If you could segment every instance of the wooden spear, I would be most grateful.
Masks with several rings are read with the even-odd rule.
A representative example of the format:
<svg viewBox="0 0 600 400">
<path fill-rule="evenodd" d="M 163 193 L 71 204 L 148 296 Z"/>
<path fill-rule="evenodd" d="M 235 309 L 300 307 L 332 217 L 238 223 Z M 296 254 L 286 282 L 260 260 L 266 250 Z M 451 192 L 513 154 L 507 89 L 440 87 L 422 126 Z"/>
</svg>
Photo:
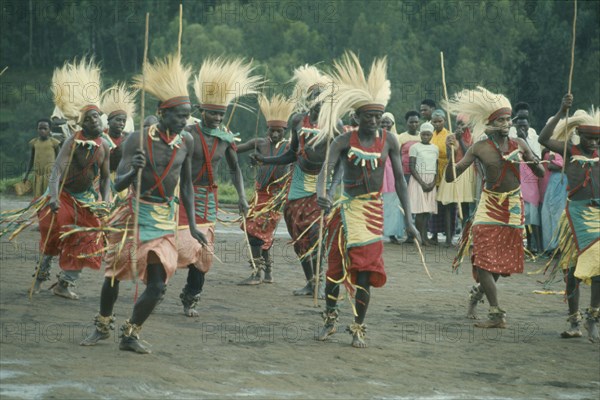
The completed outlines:
<svg viewBox="0 0 600 400">
<path fill-rule="evenodd" d="M 178 57 L 181 58 L 182 37 L 182 28 L 183 10 L 182 3 L 180 3 L 179 8 L 179 22 L 178 41 Z"/>
<path fill-rule="evenodd" d="M 432 277 L 428 269 L 427 265 L 425 261 L 424 255 L 420 246 L 418 240 L 414 240 L 414 242 L 417 248 L 421 258 L 422 264 L 426 272 L 430 279 L 431 281 L 432 279 Z"/>
<path fill-rule="evenodd" d="M 456 175 L 456 170 L 454 150 L 454 146 L 450 146 L 452 147 L 451 156 L 452 167 L 454 178 L 454 185 L 453 183 L 454 190 L 454 194 L 456 195 L 459 218 L 463 221 L 463 217 L 461 204 L 458 200 L 459 195 L 458 191 L 458 187 L 456 183 L 457 176 Z M 443 52 L 440 52 L 441 65 L 442 75 L 442 80 L 444 96 L 447 103 L 448 101 L 448 96 L 445 75 L 444 59 Z M 448 125 L 450 133 L 452 133 L 451 118 L 450 111 L 446 110 L 447 113 Z"/>
<path fill-rule="evenodd" d="M 136 193 L 136 199 L 133 232 L 133 246 L 131 256 L 131 267 L 132 269 L 133 281 L 137 283 L 137 260 L 139 221 L 139 207 L 141 191 L 142 170 L 141 168 L 137 170 Z M 144 127 L 145 89 L 145 74 L 144 72 L 147 62 L 149 27 L 149 13 L 146 13 L 145 34 L 144 52 L 143 59 L 142 69 L 141 102 L 139 140 L 139 149 L 142 153 L 144 149 Z M 111 281 L 111 285 L 114 284 L 114 276 Z"/>
<path fill-rule="evenodd" d="M 322 254 L 323 242 L 322 244 L 325 218 L 325 211 L 321 210 L 320 216 L 319 231 L 317 255 L 315 275 L 314 277 L 315 281 L 313 297 L 314 307 L 318 307 L 319 280 Z M 326 196 L 328 174 L 329 150 L 330 140 L 328 136 L 326 146 L 325 160 L 322 168 L 323 170 L 323 180 L 322 184 L 323 192 Z M 329 132 L 333 132 L 336 124 L 333 120 L 333 107 L 334 99 L 333 90 L 332 90 L 331 95 L 330 123 Z M 332 89 L 335 87 L 332 81 Z"/>
<path fill-rule="evenodd" d="M 178 58 L 181 62 L 182 35 L 183 13 L 182 3 L 180 3 L 179 10 L 179 20 L 178 43 L 178 51 L 177 49 Z M 176 202 L 174 208 L 174 216 L 176 228 L 175 231 L 175 247 L 178 247 L 179 228 L 178 224 L 179 218 L 179 202 Z M 175 189 L 175 197 L 178 198 L 180 197 L 180 179 L 178 179 L 178 183 Z"/>
<path fill-rule="evenodd" d="M 573 20 L 572 35 L 571 58 L 570 69 L 568 83 L 568 94 L 571 94 L 573 72 L 574 68 L 574 56 L 575 48 L 576 32 L 577 10 L 577 0 L 574 0 L 574 11 Z M 567 163 L 567 145 L 569 140 L 567 127 L 568 125 L 569 111 L 567 108 L 565 119 L 565 139 L 563 153 L 563 164 L 561 172 L 561 182 L 564 177 L 565 168 Z"/>
<path fill-rule="evenodd" d="M 253 268 L 254 274 L 257 270 L 252 253 L 251 246 L 247 232 L 246 223 L 246 216 L 242 214 L 242 222 L 244 233 L 245 240 L 248 251 L 250 256 L 250 260 Z M 237 98 L 232 108 L 232 110 L 227 123 L 226 126 L 226 131 L 230 130 L 229 129 L 229 126 L 232 120 L 234 112 L 235 112 L 237 105 Z"/>
</svg>

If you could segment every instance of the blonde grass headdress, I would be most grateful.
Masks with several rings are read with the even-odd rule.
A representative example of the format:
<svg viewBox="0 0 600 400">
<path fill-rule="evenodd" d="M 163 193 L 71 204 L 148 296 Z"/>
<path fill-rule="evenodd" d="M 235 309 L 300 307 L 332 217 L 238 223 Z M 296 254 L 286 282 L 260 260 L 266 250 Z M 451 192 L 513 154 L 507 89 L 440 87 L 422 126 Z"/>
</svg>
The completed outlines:
<svg viewBox="0 0 600 400">
<path fill-rule="evenodd" d="M 85 114 L 91 110 L 95 110 L 101 114 L 99 106 L 101 90 L 101 73 L 100 69 L 94 62 L 93 58 L 88 60 L 84 57 L 78 63 L 76 59 L 71 63 L 66 61 L 62 68 L 55 68 L 52 79 L 52 89 L 54 104 L 71 124 L 80 124 Z"/>
<path fill-rule="evenodd" d="M 589 112 L 582 110 L 577 110 L 573 115 L 568 118 L 567 132 L 567 136 L 565 136 L 565 125 L 567 121 L 564 118 L 559 121 L 554 130 L 552 138 L 554 139 L 563 141 L 568 139 L 575 128 L 579 135 L 593 135 L 600 136 L 600 110 L 592 107 Z"/>
<path fill-rule="evenodd" d="M 294 93 L 292 97 L 296 102 L 296 110 L 300 112 L 304 112 L 310 109 L 314 103 L 309 100 L 310 96 L 317 91 L 322 91 L 326 89 L 327 85 L 331 85 L 331 78 L 314 66 L 306 64 L 297 68 L 293 72 L 292 82 L 295 82 Z"/>
<path fill-rule="evenodd" d="M 281 95 L 275 95 L 269 100 L 266 96 L 262 95 L 258 98 L 261 111 L 265 117 L 268 127 L 278 127 L 287 128 L 287 124 L 288 120 L 295 108 L 296 104 L 292 101 Z"/>
<path fill-rule="evenodd" d="M 124 114 L 129 118 L 133 118 L 135 111 L 135 104 L 134 99 L 137 91 L 129 91 L 125 83 L 117 83 L 102 94 L 101 108 L 106 115 L 108 120 L 117 115 Z"/>
<path fill-rule="evenodd" d="M 258 93 L 259 86 L 262 84 L 262 77 L 257 75 L 253 76 L 250 75 L 254 69 L 251 62 L 246 63 L 240 58 L 229 61 L 222 58 L 217 58 L 213 59 L 208 59 L 204 61 L 194 82 L 194 91 L 200 103 L 200 107 L 205 110 L 225 112 L 229 104 L 237 98 Z"/>
<path fill-rule="evenodd" d="M 358 113 L 365 111 L 384 111 L 391 95 L 391 87 L 390 82 L 387 78 L 387 62 L 386 57 L 374 59 L 367 79 L 357 56 L 352 52 L 346 52 L 340 61 L 334 61 L 334 70 L 331 74 L 333 81 L 319 97 L 318 100 L 323 102 L 319 115 L 318 124 L 321 131 L 314 141 L 317 143 L 329 137 L 333 138 L 337 130 L 336 123 L 340 117 L 351 110 L 355 110 Z"/>
<path fill-rule="evenodd" d="M 472 133 L 474 139 L 481 137 L 484 133 L 487 127 L 496 119 L 502 116 L 511 116 L 512 108 L 509 100 L 503 94 L 495 94 L 480 86 L 473 90 L 465 89 L 456 94 L 448 101 L 442 100 L 442 106 L 454 115 L 461 114 L 468 118 L 469 124 L 473 129 Z"/>
<path fill-rule="evenodd" d="M 156 60 L 154 64 L 146 63 L 143 69 L 143 75 L 138 75 L 134 77 L 134 87 L 137 89 L 142 89 L 157 98 L 161 101 L 159 108 L 164 109 L 172 108 L 184 104 L 191 104 L 188 89 L 188 83 L 192 73 L 191 67 L 182 66 L 180 56 L 176 55 L 169 55 L 165 60 Z"/>
</svg>

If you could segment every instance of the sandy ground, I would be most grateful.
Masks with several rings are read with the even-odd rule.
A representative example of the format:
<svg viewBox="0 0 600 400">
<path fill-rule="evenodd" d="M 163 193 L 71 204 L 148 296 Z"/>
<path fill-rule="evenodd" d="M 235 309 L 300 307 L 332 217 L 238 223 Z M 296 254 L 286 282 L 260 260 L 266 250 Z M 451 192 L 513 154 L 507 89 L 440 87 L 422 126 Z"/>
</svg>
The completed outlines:
<svg viewBox="0 0 600 400">
<path fill-rule="evenodd" d="M 275 282 L 247 288 L 235 284 L 249 274 L 242 236 L 237 229 L 219 226 L 217 232 L 217 254 L 225 264 L 217 263 L 208 275 L 199 308 L 200 318 L 185 318 L 178 296 L 185 282 L 185 270 L 174 276 L 164 299 L 144 326 L 141 337 L 153 346 L 151 356 L 119 351 L 115 336 L 91 348 L 79 347 L 80 340 L 93 328 L 92 320 L 98 308 L 102 274 L 86 269 L 78 286 L 80 301 L 69 301 L 44 290 L 30 301 L 27 293 L 36 259 L 38 232 L 30 231 L 19 236 L 17 245 L 1 241 L 0 292 L 0 395 L 1 399 L 216 398 L 261 398 L 492 399 L 596 399 L 600 397 L 600 347 L 584 339 L 563 340 L 558 335 L 566 326 L 567 307 L 561 295 L 534 295 L 540 276 L 524 274 L 499 281 L 500 305 L 508 311 L 508 330 L 483 330 L 472 327 L 472 321 L 465 319 L 467 293 L 472 281 L 468 262 L 457 275 L 450 270 L 454 249 L 428 248 L 425 255 L 434 280 L 428 280 L 412 245 L 384 245 L 388 284 L 373 291 L 367 319 L 368 329 L 368 349 L 353 349 L 343 327 L 352 322 L 350 303 L 342 302 L 339 332 L 326 344 L 313 339 L 321 324 L 322 303 L 316 309 L 311 298 L 292 297 L 292 291 L 305 283 L 283 225 L 278 230 L 274 251 L 276 261 Z M 124 282 L 115 310 L 119 326 L 131 313 L 135 285 Z M 582 308 L 589 302 L 589 287 L 582 290 Z M 5 210 L 17 203 L 4 197 L 1 206 Z M 538 269 L 543 264 L 527 263 L 526 272 Z M 487 311 L 487 304 L 480 306 L 483 317 Z M 558 283 L 552 289 L 564 289 Z M 55 262 L 52 272 L 59 272 Z"/>
</svg>

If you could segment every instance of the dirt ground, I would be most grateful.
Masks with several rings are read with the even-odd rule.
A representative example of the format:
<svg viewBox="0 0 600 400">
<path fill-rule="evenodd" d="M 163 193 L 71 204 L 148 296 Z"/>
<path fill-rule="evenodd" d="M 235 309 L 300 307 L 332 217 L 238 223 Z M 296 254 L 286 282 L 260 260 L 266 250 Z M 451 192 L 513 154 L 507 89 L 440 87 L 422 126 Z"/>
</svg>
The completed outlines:
<svg viewBox="0 0 600 400">
<path fill-rule="evenodd" d="M 98 309 L 102 274 L 86 269 L 76 289 L 82 298 L 77 301 L 62 299 L 45 290 L 30 301 L 27 295 L 35 262 L 39 232 L 29 231 L 19 236 L 17 244 L 1 241 L 0 290 L 0 398 L 9 399 L 209 398 L 418 399 L 600 399 L 600 346 L 589 343 L 586 338 L 565 340 L 558 335 L 566 326 L 567 308 L 562 295 L 535 295 L 541 276 L 524 274 L 499 281 L 500 304 L 508 313 L 508 330 L 480 330 L 465 318 L 468 289 L 472 283 L 469 262 L 455 275 L 449 268 L 455 249 L 427 248 L 426 259 L 434 280 L 429 280 L 412 245 L 385 244 L 385 258 L 388 281 L 385 287 L 373 290 L 368 316 L 368 349 L 353 349 L 343 328 L 352 321 L 351 308 L 347 300 L 341 303 L 340 330 L 326 343 L 313 340 L 321 324 L 322 301 L 316 309 L 311 298 L 293 297 L 291 291 L 304 285 L 303 275 L 281 224 L 274 247 L 276 283 L 249 287 L 235 285 L 249 274 L 242 236 L 237 228 L 218 226 L 216 252 L 225 264 L 216 263 L 207 276 L 197 319 L 184 317 L 178 296 L 187 276 L 183 270 L 170 281 L 166 297 L 145 324 L 141 337 L 152 345 L 153 355 L 139 355 L 118 350 L 118 340 L 114 337 L 91 348 L 78 346 L 82 338 L 93 328 L 92 319 Z M 118 326 L 131 314 L 135 286 L 124 281 L 115 310 Z M 582 288 L 582 309 L 589 303 L 589 287 Z M 543 266 L 541 262 L 526 264 L 526 271 L 533 271 Z M 1 204 L 3 210 L 13 206 L 15 201 L 4 198 Z M 481 315 L 486 317 L 486 304 L 480 306 Z M 552 290 L 563 290 L 563 284 L 555 284 Z M 55 262 L 52 273 L 59 272 Z"/>
</svg>

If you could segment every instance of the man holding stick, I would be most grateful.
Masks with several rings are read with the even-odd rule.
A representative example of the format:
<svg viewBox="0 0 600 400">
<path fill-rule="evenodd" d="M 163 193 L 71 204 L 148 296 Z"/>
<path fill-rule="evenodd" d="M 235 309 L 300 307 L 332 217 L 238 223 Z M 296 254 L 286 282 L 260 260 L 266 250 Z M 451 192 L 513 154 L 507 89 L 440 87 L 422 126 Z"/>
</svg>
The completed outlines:
<svg viewBox="0 0 600 400">
<path fill-rule="evenodd" d="M 339 135 L 331 144 L 328 160 L 321 170 L 317 183 L 318 205 L 328 213 L 333 206 L 330 192 L 326 194 L 324 182 L 327 177 L 340 162 L 344 170 L 344 185 L 342 197 L 328 220 L 328 237 L 326 243 L 329 250 L 326 289 L 326 309 L 323 314 L 324 326 L 318 337 L 322 342 L 335 332 L 338 315 L 337 305 L 340 284 L 346 285 L 352 294 L 357 287 L 354 322 L 347 328 L 352 336 L 352 347 L 366 348 L 365 336 L 366 326 L 364 322 L 369 302 L 370 286 L 381 287 L 387 280 L 383 262 L 383 205 L 381 192 L 386 159 L 390 157 L 397 193 L 403 209 L 407 231 L 420 241 L 420 236 L 412 221 L 406 183 L 404 178 L 399 144 L 396 136 L 380 129 L 380 122 L 391 93 L 386 74 L 387 64 L 385 58 L 373 61 L 368 79 L 364 75 L 357 56 L 352 53 L 346 53 L 342 60 L 334 63 L 333 85 L 319 97 L 324 103 L 318 122 L 323 129 L 315 141 L 322 141 L 333 135 L 335 121 L 349 109 L 355 110 L 359 129 Z"/>
<path fill-rule="evenodd" d="M 113 307 L 117 299 L 120 280 L 140 278 L 147 287 L 135 303 L 131 317 L 121 327 L 120 349 L 145 354 L 151 351 L 140 340 L 139 333 L 143 324 L 152 312 L 164 293 L 168 279 L 173 275 L 177 267 L 177 248 L 175 242 L 176 221 L 175 206 L 177 200 L 174 195 L 176 186 L 180 183 L 183 206 L 188 215 L 193 215 L 194 200 L 191 176 L 191 163 L 194 141 L 191 135 L 183 130 L 191 112 L 191 105 L 187 88 L 191 70 L 182 66 L 178 56 L 169 56 L 167 60 L 145 65 L 143 75 L 136 77 L 137 86 L 160 99 L 159 123 L 144 130 L 142 135 L 138 132 L 131 134 L 123 145 L 123 157 L 118 167 L 115 185 L 118 192 L 131 186 L 130 194 L 121 206 L 113 212 L 109 226 L 109 249 L 106 256 L 107 266 L 100 301 L 100 311 L 95 320 L 96 329 L 80 344 L 86 346 L 95 345 L 98 341 L 109 338 L 114 320 Z M 191 217 L 189 225 L 190 234 L 200 243 L 206 244 L 206 238 L 196 227 L 195 220 Z M 136 204 L 135 183 L 141 168 L 141 189 L 139 204 Z M 135 210 L 139 210 L 139 231 L 136 238 L 132 231 Z M 131 263 L 137 263 L 137 274 L 135 268 Z M 144 149 L 140 151 L 140 139 Z"/>
<path fill-rule="evenodd" d="M 294 291 L 293 295 L 304 296 L 313 296 L 317 281 L 320 277 L 315 276 L 317 266 L 319 227 L 321 212 L 316 200 L 316 179 L 326 157 L 326 143 L 323 142 L 313 146 L 309 144 L 319 132 L 320 127 L 318 121 L 322 104 L 317 98 L 329 82 L 326 76 L 315 67 L 306 65 L 298 68 L 294 71 L 294 78 L 296 82 L 296 94 L 299 98 L 300 107 L 306 110 L 293 115 L 291 119 L 291 142 L 289 150 L 280 156 L 266 157 L 260 154 L 252 154 L 253 159 L 260 164 L 287 164 L 294 163 L 290 185 L 285 205 L 283 210 L 285 222 L 294 245 L 294 250 L 301 263 L 307 283 L 303 288 Z M 325 296 L 320 292 L 319 297 Z"/>
<path fill-rule="evenodd" d="M 560 222 L 558 235 L 560 254 L 558 264 L 565 271 L 566 293 L 569 311 L 568 321 L 570 325 L 569 329 L 561 333 L 561 337 L 566 338 L 582 337 L 580 328 L 582 316 L 579 310 L 580 282 L 591 285 L 590 307 L 586 311 L 587 317 L 584 325 L 588 332 L 588 339 L 592 342 L 600 342 L 599 326 L 600 316 L 600 265 L 598 261 L 600 254 L 600 185 L 600 166 L 598 148 L 600 137 L 600 112 L 590 113 L 580 110 L 568 118 L 568 123 L 564 118 L 572 104 L 573 96 L 567 93 L 563 99 L 560 109 L 542 130 L 538 141 L 553 152 L 562 153 L 566 143 L 568 161 L 565 171 L 568 182 L 568 198 L 567 205 Z M 570 141 L 568 135 L 575 127 L 580 138 L 580 144 L 574 146 Z"/>
<path fill-rule="evenodd" d="M 524 220 L 518 163 L 525 161 L 531 170 L 538 176 L 543 176 L 544 170 L 527 145 L 522 139 L 511 140 L 507 135 L 511 124 L 511 106 L 509 100 L 501 94 L 493 94 L 480 86 L 473 90 L 464 90 L 453 97 L 446 105 L 447 109 L 454 114 L 463 113 L 468 117 L 475 135 L 487 134 L 487 140 L 477 142 L 469 148 L 455 168 L 458 177 L 476 160 L 480 161 L 484 169 L 485 177 L 485 187 L 472 224 L 472 228 L 464 230 L 458 255 L 453 264 L 453 268 L 457 269 L 472 240 L 472 252 L 473 276 L 478 284 L 473 286 L 469 303 L 468 318 L 476 318 L 475 307 L 485 294 L 490 306 L 488 320 L 474 325 L 481 328 L 506 328 L 506 312 L 499 307 L 496 284 L 499 277 L 523 272 L 524 264 L 524 254 L 522 237 Z M 455 180 L 452 158 L 445 174 L 446 181 L 451 182 Z M 450 137 L 448 142 L 450 150 L 458 147 L 455 137 Z"/>
<path fill-rule="evenodd" d="M 250 75 L 252 68 L 250 63 L 245 63 L 240 59 L 229 61 L 218 59 L 207 59 L 202 65 L 194 83 L 194 91 L 200 103 L 201 121 L 187 127 L 194 139 L 195 147 L 192 162 L 192 179 L 194 194 L 194 217 L 197 225 L 207 238 L 208 246 L 202 247 L 187 233 L 188 217 L 180 208 L 178 225 L 180 230 L 177 241 L 178 253 L 178 268 L 188 268 L 187 283 L 180 294 L 185 316 L 194 317 L 199 315 L 195 308 L 203 288 L 205 275 L 212 266 L 214 250 L 214 234 L 218 205 L 218 187 L 216 183 L 220 161 L 225 157 L 231 176 L 232 182 L 238 195 L 238 209 L 244 217 L 248 209 L 244 188 L 243 179 L 236 152 L 235 136 L 223 124 L 223 119 L 228 106 L 239 97 L 257 93 L 260 77 Z"/>
<path fill-rule="evenodd" d="M 252 202 L 252 207 L 247 219 L 246 228 L 255 265 L 262 268 L 256 268 L 249 277 L 238 284 L 242 285 L 253 285 L 273 282 L 273 261 L 272 256 L 269 252 L 273 244 L 274 234 L 282 215 L 281 211 L 284 193 L 283 189 L 289 168 L 283 165 L 261 165 L 258 170 L 255 187 L 255 194 Z M 284 139 L 285 132 L 288 120 L 295 106 L 293 102 L 280 95 L 275 95 L 270 100 L 263 96 L 259 97 L 259 105 L 267 123 L 267 132 L 265 138 L 254 138 L 239 146 L 236 152 L 240 153 L 253 149 L 259 154 L 268 157 L 281 155 L 289 150 L 289 140 Z M 264 265 L 264 279 L 260 274 Z"/>
<path fill-rule="evenodd" d="M 49 279 L 51 256 L 59 256 L 59 265 L 62 271 L 58 276 L 58 282 L 53 285 L 53 293 L 58 296 L 74 300 L 80 298 L 72 289 L 85 266 L 97 270 L 101 268 L 101 253 L 103 245 L 98 232 L 91 232 L 87 229 L 101 226 L 101 216 L 107 213 L 106 205 L 98 200 L 95 184 L 99 178 L 99 185 L 102 199 L 107 202 L 110 191 L 109 168 L 109 152 L 108 143 L 101 138 L 102 131 L 101 112 L 97 104 L 100 93 L 100 69 L 91 61 L 87 62 L 85 58 L 78 63 L 66 64 L 63 68 L 55 70 L 53 78 L 54 103 L 72 120 L 76 120 L 81 129 L 65 140 L 53 167 L 48 186 L 48 204 L 38 212 L 41 237 L 40 246 L 42 261 L 35 277 L 34 292 L 39 291 L 42 281 Z M 86 92 L 86 88 L 97 89 L 97 97 L 93 98 Z"/>
</svg>

